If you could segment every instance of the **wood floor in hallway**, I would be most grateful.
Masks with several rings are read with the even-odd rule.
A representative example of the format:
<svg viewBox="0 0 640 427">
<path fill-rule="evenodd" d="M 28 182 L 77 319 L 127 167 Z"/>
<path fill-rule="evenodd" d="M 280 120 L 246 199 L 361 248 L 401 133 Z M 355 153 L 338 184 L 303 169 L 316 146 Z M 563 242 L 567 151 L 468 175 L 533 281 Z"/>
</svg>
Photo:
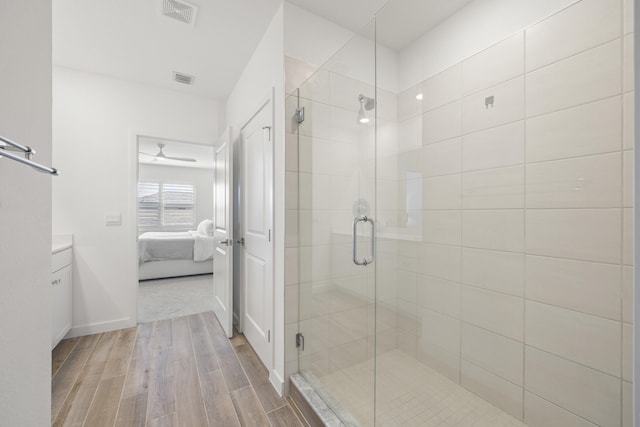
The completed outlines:
<svg viewBox="0 0 640 427">
<path fill-rule="evenodd" d="M 279 397 L 268 380 L 268 372 L 242 334 L 228 340 L 213 313 L 208 312 L 173 319 L 156 321 L 128 329 L 64 340 L 54 350 L 52 356 L 52 426 L 126 427 L 145 426 L 153 427 L 176 426 L 196 427 L 217 426 L 255 426 L 264 427 L 305 426 L 297 410 L 288 400 Z"/>
</svg>

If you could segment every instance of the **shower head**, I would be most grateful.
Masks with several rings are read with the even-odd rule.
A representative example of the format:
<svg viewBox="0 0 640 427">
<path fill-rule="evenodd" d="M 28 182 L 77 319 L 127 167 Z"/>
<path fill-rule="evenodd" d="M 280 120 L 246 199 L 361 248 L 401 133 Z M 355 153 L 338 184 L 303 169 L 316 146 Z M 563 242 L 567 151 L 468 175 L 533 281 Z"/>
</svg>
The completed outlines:
<svg viewBox="0 0 640 427">
<path fill-rule="evenodd" d="M 357 97 L 360 103 L 360 108 L 358 114 L 357 122 L 362 124 L 366 124 L 369 122 L 369 118 L 367 117 L 366 112 L 375 109 L 375 99 L 361 94 Z"/>
</svg>

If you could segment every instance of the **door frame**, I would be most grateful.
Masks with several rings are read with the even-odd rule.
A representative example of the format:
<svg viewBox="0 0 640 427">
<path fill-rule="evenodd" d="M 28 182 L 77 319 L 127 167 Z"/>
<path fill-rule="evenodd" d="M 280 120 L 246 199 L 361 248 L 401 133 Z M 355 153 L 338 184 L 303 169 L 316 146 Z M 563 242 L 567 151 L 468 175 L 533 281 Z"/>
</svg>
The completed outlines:
<svg viewBox="0 0 640 427">
<path fill-rule="evenodd" d="M 264 108 L 266 104 L 271 103 L 271 112 L 270 116 L 271 126 L 270 132 L 271 142 L 271 167 L 270 196 L 269 200 L 270 210 L 269 227 L 271 231 L 271 239 L 268 246 L 270 253 L 269 275 L 271 282 L 271 305 L 270 309 L 271 315 L 268 320 L 271 333 L 270 349 L 271 363 L 267 367 L 270 373 L 275 365 L 275 302 L 275 236 L 274 228 L 275 220 L 275 137 L 274 129 L 275 125 L 275 87 L 271 87 L 269 93 L 262 97 L 260 102 L 251 109 L 251 113 L 243 120 L 233 136 L 233 145 L 240 143 L 239 167 L 234 169 L 239 175 L 240 199 L 244 194 L 244 172 L 242 168 L 246 149 L 242 136 L 242 131 L 260 111 Z M 238 330 L 243 333 L 245 309 L 244 298 L 246 287 L 242 257 L 234 257 L 234 263 L 239 263 L 240 267 L 238 296 L 240 300 L 238 315 L 239 319 Z M 237 200 L 238 192 L 234 191 L 234 206 L 238 208 L 234 212 L 241 220 L 244 207 L 241 200 Z M 239 220 L 240 236 L 243 236 L 245 231 L 243 221 Z"/>
<path fill-rule="evenodd" d="M 149 138 L 161 140 L 167 140 L 189 144 L 207 146 L 213 147 L 215 150 L 215 145 L 202 140 L 187 140 L 182 136 L 176 136 L 164 134 L 160 134 L 156 131 L 140 128 L 131 128 L 129 131 L 130 162 L 129 166 L 130 176 L 129 198 L 130 202 L 129 210 L 132 223 L 128 225 L 129 230 L 126 232 L 132 239 L 133 250 L 130 256 L 134 257 L 135 267 L 135 274 L 131 280 L 132 285 L 130 297 L 126 299 L 130 305 L 128 310 L 131 315 L 125 327 L 131 327 L 138 325 L 138 301 L 139 297 L 138 262 L 139 257 L 138 248 L 138 221 L 137 198 L 137 186 L 139 179 L 139 138 Z M 212 175 L 212 182 L 215 180 Z"/>
</svg>

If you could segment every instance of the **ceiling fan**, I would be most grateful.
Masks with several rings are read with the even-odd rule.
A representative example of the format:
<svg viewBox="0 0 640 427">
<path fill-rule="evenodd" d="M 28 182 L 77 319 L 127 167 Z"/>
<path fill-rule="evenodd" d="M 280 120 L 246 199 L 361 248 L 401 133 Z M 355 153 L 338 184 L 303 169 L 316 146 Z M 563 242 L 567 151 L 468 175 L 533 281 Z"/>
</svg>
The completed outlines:
<svg viewBox="0 0 640 427">
<path fill-rule="evenodd" d="M 196 159 L 192 158 L 180 157 L 168 156 L 164 154 L 163 149 L 166 145 L 163 143 L 158 143 L 159 151 L 157 154 L 153 154 L 141 152 L 139 153 L 142 154 L 154 157 L 154 161 L 169 160 L 183 161 L 190 162 L 196 162 Z"/>
</svg>

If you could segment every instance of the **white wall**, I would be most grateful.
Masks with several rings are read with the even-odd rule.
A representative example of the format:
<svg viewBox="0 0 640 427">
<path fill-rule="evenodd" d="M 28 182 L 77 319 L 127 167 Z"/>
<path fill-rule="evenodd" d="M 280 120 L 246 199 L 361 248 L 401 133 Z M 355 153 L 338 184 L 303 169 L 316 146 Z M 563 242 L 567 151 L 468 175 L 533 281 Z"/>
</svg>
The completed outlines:
<svg viewBox="0 0 640 427">
<path fill-rule="evenodd" d="M 501 0 L 475 0 L 453 16 L 405 48 L 400 53 L 400 90 L 404 90 L 441 71 L 504 39 L 518 31 L 534 24 L 557 11 L 574 3 L 579 0 L 529 0 L 523 1 Z"/>
<path fill-rule="evenodd" d="M 165 183 L 178 184 L 189 184 L 194 185 L 196 202 L 195 223 L 191 229 L 194 230 L 201 221 L 205 219 L 212 219 L 213 215 L 213 169 L 172 166 L 156 165 L 141 163 L 139 166 L 139 181 L 145 181 L 146 180 Z M 150 227 L 144 231 L 153 231 Z M 162 231 L 160 226 L 157 231 Z"/>
<path fill-rule="evenodd" d="M 227 122 L 232 128 L 234 141 L 239 134 L 241 128 L 259 106 L 275 88 L 274 113 L 274 210 L 273 216 L 274 224 L 274 310 L 273 341 L 274 349 L 273 366 L 269 366 L 271 382 L 282 391 L 284 386 L 284 95 L 283 6 L 281 6 L 274 16 L 269 26 L 234 88 L 227 101 Z"/>
<path fill-rule="evenodd" d="M 377 55 L 378 71 L 377 79 L 379 88 L 394 92 L 398 92 L 398 57 L 396 52 L 382 45 L 377 45 L 377 53 L 373 41 L 374 27 L 372 23 L 368 24 L 358 35 L 334 23 L 285 1 L 284 25 L 285 36 L 284 52 L 287 57 L 294 58 L 304 63 L 329 70 L 341 75 L 370 84 L 374 84 L 374 51 Z"/>
<path fill-rule="evenodd" d="M 59 67 L 55 67 L 53 72 L 54 108 L 53 114 L 54 162 L 63 172 L 53 185 L 53 233 L 72 233 L 74 237 L 74 266 L 73 325 L 70 335 L 81 335 L 136 325 L 136 301 L 137 267 L 135 238 L 136 134 L 157 137 L 213 144 L 218 134 L 217 123 L 217 104 L 214 100 Z M 105 226 L 105 214 L 114 212 L 122 215 L 122 226 Z"/>
<path fill-rule="evenodd" d="M 42 426 L 50 424 L 51 332 L 50 290 L 51 270 L 51 177 L 7 159 L 0 159 L 0 287 L 2 294 L 0 301 L 0 323 L 3 329 L 0 337 L 0 424 L 10 426 Z M 0 24 L 3 34 L 0 50 L 2 59 L 0 89 L 2 100 L 0 104 L 0 135 L 33 147 L 38 152 L 33 160 L 46 165 L 51 164 L 51 1 L 35 0 L 28 2 L 0 2 Z"/>
</svg>

